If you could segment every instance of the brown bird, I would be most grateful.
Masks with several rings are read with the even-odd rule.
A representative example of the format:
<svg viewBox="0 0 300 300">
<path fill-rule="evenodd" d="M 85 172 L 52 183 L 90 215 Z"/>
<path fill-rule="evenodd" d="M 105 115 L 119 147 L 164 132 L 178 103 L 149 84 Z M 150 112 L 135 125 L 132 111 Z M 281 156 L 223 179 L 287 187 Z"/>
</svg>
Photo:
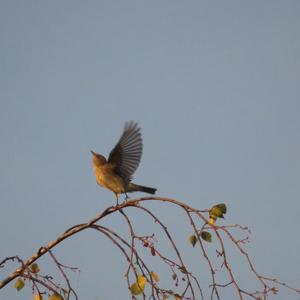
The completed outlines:
<svg viewBox="0 0 300 300">
<path fill-rule="evenodd" d="M 110 153 L 108 160 L 100 154 L 90 151 L 93 155 L 93 165 L 96 182 L 101 186 L 109 189 L 114 192 L 118 203 L 118 194 L 125 193 L 127 200 L 128 196 L 126 193 L 138 191 L 144 192 L 155 195 L 156 189 L 154 188 L 138 185 L 131 182 L 132 176 L 139 164 L 141 159 L 143 147 L 141 133 L 137 123 L 133 121 L 125 122 L 125 124 L 123 132 L 117 144 Z"/>
</svg>

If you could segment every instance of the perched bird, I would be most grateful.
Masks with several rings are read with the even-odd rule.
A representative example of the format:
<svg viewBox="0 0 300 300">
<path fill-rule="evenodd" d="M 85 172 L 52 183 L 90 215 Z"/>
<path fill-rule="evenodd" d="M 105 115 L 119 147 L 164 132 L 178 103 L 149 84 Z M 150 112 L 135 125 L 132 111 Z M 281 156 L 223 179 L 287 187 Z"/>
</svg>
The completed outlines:
<svg viewBox="0 0 300 300">
<path fill-rule="evenodd" d="M 125 122 L 125 124 L 123 132 L 118 142 L 114 148 L 110 153 L 108 160 L 103 156 L 91 150 L 93 157 L 93 165 L 96 181 L 99 185 L 109 189 L 114 192 L 118 204 L 118 194 L 125 193 L 127 200 L 128 196 L 126 193 L 138 191 L 145 192 L 151 194 L 155 194 L 156 190 L 157 189 L 135 184 L 131 182 L 132 176 L 139 164 L 141 159 L 143 147 L 141 133 L 137 123 L 133 121 Z"/>
</svg>

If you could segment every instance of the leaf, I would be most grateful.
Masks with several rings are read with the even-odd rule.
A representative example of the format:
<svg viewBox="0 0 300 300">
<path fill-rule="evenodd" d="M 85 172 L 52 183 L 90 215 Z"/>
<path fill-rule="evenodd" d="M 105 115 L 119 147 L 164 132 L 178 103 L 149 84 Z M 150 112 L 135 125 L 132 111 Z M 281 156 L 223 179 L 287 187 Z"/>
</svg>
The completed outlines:
<svg viewBox="0 0 300 300">
<path fill-rule="evenodd" d="M 215 205 L 211 208 L 209 215 L 209 222 L 210 224 L 214 224 L 218 217 L 219 218 L 224 218 L 224 214 L 226 214 L 227 210 L 227 208 L 225 204 L 223 203 Z"/>
<path fill-rule="evenodd" d="M 197 242 L 197 238 L 196 235 L 190 235 L 189 237 L 189 241 L 192 245 L 194 247 Z"/>
<path fill-rule="evenodd" d="M 16 291 L 20 291 L 25 285 L 24 281 L 20 278 L 19 277 L 16 281 L 14 287 L 18 290 Z"/>
<path fill-rule="evenodd" d="M 181 300 L 182 299 L 180 295 L 176 293 L 175 295 L 174 293 L 174 299 L 177 300 Z"/>
<path fill-rule="evenodd" d="M 159 276 L 153 271 L 150 272 L 151 277 L 155 280 L 154 281 L 158 282 L 159 280 Z"/>
<path fill-rule="evenodd" d="M 207 242 L 212 242 L 212 237 L 210 233 L 206 231 L 202 231 L 201 234 L 201 238 Z"/>
<path fill-rule="evenodd" d="M 138 295 L 142 293 L 143 293 L 145 286 L 147 282 L 146 278 L 142 275 L 138 275 L 137 277 L 137 281 L 131 285 L 130 290 L 132 295 Z"/>
<path fill-rule="evenodd" d="M 64 300 L 62 296 L 56 293 L 52 294 L 48 299 L 49 300 Z"/>
<path fill-rule="evenodd" d="M 209 223 L 213 225 L 214 225 L 215 222 L 217 218 L 215 217 L 210 217 L 209 219 Z"/>
<path fill-rule="evenodd" d="M 35 300 L 42 300 L 43 299 L 42 295 L 39 294 L 35 294 L 34 299 Z"/>
<path fill-rule="evenodd" d="M 130 288 L 131 294 L 134 295 L 138 295 L 142 293 L 143 293 L 144 289 L 145 288 L 141 288 L 136 282 L 132 284 Z"/>
<path fill-rule="evenodd" d="M 210 212 L 210 216 L 214 216 L 218 218 L 218 217 L 221 218 L 223 217 L 223 213 L 222 213 L 221 209 L 215 206 L 212 208 L 211 208 Z"/>
<path fill-rule="evenodd" d="M 221 204 L 217 204 L 216 207 L 220 209 L 223 214 L 226 214 L 227 210 L 226 204 L 222 203 Z"/>
<path fill-rule="evenodd" d="M 39 265 L 36 263 L 34 263 L 30 265 L 30 268 L 33 273 L 38 273 L 40 270 Z"/>
<path fill-rule="evenodd" d="M 223 203 L 215 205 L 211 208 L 210 212 L 210 216 L 212 215 L 216 215 L 214 216 L 221 218 L 225 217 L 222 215 L 226 214 L 227 210 L 226 205 Z"/>
<path fill-rule="evenodd" d="M 147 281 L 146 277 L 142 275 L 138 275 L 137 278 L 137 284 L 138 282 L 139 286 L 144 287 L 146 285 Z"/>
</svg>

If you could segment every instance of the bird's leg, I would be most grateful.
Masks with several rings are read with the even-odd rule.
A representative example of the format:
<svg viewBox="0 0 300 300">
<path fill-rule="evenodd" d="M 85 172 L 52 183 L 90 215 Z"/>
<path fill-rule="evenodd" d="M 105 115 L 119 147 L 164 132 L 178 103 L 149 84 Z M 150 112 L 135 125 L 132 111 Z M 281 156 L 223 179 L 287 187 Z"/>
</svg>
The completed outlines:
<svg viewBox="0 0 300 300">
<path fill-rule="evenodd" d="M 115 193 L 117 203 L 117 207 L 119 205 L 118 200 L 118 195 L 119 194 Z"/>
<path fill-rule="evenodd" d="M 130 198 L 126 192 L 125 193 L 125 200 L 126 202 L 129 198 L 130 200 Z"/>
</svg>

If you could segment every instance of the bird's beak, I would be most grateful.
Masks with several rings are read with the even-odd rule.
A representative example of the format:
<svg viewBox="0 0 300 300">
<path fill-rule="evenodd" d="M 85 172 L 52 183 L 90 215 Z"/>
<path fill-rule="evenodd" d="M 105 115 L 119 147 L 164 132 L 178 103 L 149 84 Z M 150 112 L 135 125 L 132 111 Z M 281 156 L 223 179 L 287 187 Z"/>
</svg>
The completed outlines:
<svg viewBox="0 0 300 300">
<path fill-rule="evenodd" d="M 91 155 L 96 155 L 96 154 L 93 150 L 89 151 L 93 154 Z"/>
</svg>

